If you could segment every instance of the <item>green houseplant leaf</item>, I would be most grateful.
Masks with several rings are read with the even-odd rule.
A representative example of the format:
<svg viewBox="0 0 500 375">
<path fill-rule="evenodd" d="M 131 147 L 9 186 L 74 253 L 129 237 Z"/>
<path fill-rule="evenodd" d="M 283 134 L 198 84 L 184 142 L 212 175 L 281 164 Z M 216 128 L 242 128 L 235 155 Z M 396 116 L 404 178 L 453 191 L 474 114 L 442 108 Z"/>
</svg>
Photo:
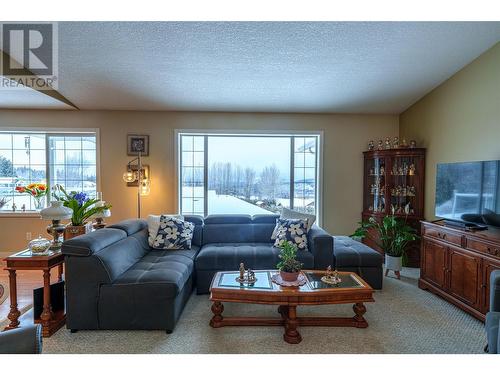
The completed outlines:
<svg viewBox="0 0 500 375">
<path fill-rule="evenodd" d="M 379 222 L 374 217 L 370 217 L 368 221 L 360 222 L 358 223 L 358 227 L 351 236 L 352 238 L 359 239 L 365 238 L 371 229 L 377 236 L 374 239 L 376 243 L 387 255 L 395 257 L 403 257 L 403 261 L 405 262 L 406 251 L 410 243 L 418 239 L 418 235 L 416 234 L 416 230 L 407 224 L 406 219 L 401 218 L 394 215 L 387 215 Z"/>
</svg>

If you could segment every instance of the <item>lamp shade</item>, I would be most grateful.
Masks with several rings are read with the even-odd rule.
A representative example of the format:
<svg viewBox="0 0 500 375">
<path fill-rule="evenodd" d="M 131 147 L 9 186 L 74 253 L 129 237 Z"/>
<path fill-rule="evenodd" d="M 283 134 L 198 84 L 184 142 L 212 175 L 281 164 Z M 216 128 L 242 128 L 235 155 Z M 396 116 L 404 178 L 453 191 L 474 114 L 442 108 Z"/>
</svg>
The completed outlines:
<svg viewBox="0 0 500 375">
<path fill-rule="evenodd" d="M 72 217 L 73 211 L 72 209 L 64 206 L 62 201 L 52 201 L 50 206 L 44 209 L 40 212 L 42 219 L 53 220 L 59 220 L 68 219 Z"/>
</svg>

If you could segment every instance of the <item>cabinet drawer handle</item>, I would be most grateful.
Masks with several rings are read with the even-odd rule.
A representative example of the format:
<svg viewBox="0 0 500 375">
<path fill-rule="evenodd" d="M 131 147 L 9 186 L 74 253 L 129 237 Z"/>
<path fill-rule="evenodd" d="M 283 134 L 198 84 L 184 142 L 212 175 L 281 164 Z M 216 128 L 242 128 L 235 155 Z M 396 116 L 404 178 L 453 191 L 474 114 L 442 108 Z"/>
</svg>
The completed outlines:
<svg viewBox="0 0 500 375">
<path fill-rule="evenodd" d="M 489 247 L 488 246 L 487 250 L 489 254 L 491 254 L 498 255 L 499 251 L 498 249 L 492 249 Z"/>
<path fill-rule="evenodd" d="M 446 235 L 444 232 L 443 234 L 438 232 L 438 237 L 442 239 L 446 239 Z"/>
</svg>

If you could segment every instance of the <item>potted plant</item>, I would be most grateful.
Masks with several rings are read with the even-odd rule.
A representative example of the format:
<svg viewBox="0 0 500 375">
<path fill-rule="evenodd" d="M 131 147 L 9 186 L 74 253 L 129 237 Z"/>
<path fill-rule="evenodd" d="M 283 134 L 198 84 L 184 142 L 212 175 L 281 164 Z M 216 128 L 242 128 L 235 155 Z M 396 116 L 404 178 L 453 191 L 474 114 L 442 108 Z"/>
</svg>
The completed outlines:
<svg viewBox="0 0 500 375">
<path fill-rule="evenodd" d="M 73 191 L 68 194 L 61 185 L 56 185 L 55 188 L 54 196 L 58 201 L 62 201 L 64 206 L 72 209 L 71 225 L 67 225 L 64 232 L 64 241 L 69 239 L 91 231 L 92 227 L 88 221 L 93 215 L 101 213 L 112 207 L 108 204 L 100 205 L 95 204 L 101 200 L 97 199 L 91 199 L 86 193 Z"/>
<path fill-rule="evenodd" d="M 282 260 L 276 265 L 280 272 L 280 275 L 283 281 L 292 282 L 296 281 L 302 268 L 303 264 L 296 259 L 297 251 L 297 246 L 285 240 L 279 247 L 281 249 L 279 257 Z"/>
<path fill-rule="evenodd" d="M 417 239 L 416 230 L 407 224 L 406 220 L 393 215 L 387 215 L 379 222 L 372 216 L 368 221 L 357 223 L 360 225 L 351 237 L 358 239 L 365 238 L 370 230 L 374 231 L 376 235 L 374 240 L 380 248 L 384 251 L 385 256 L 386 276 L 389 269 L 393 270 L 399 278 L 399 272 L 401 271 L 403 263 L 406 264 L 406 251 L 409 244 Z"/>
</svg>

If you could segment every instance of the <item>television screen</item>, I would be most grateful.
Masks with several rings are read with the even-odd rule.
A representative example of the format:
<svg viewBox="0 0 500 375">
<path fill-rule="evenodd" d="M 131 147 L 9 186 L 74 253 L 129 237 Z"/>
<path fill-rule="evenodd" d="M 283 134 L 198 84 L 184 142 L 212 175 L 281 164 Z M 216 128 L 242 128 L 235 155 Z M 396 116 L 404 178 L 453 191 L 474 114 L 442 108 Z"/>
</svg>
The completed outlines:
<svg viewBox="0 0 500 375">
<path fill-rule="evenodd" d="M 490 225 L 500 226 L 500 161 L 482 161 L 478 162 L 453 163 L 439 164 L 437 166 L 435 212 L 435 216 L 447 219 L 462 221 L 481 222 Z"/>
</svg>

